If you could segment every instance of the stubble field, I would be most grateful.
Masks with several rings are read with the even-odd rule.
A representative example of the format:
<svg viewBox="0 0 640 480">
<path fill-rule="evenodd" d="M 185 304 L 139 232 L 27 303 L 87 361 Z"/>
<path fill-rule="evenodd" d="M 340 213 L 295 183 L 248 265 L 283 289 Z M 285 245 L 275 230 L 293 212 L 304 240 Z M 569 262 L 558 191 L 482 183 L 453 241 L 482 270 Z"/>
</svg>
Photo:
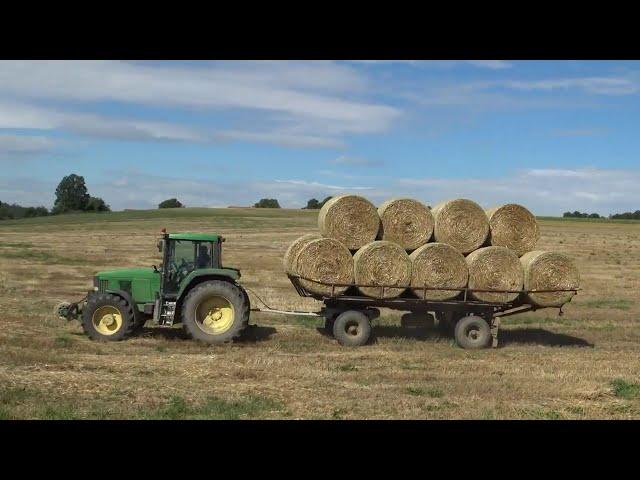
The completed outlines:
<svg viewBox="0 0 640 480">
<path fill-rule="evenodd" d="M 399 314 L 385 311 L 374 326 L 375 343 L 356 349 L 346 349 L 318 331 L 322 319 L 252 313 L 251 323 L 256 325 L 241 342 L 213 347 L 185 339 L 179 326 L 169 329 L 147 325 L 140 334 L 123 342 L 97 343 L 85 337 L 79 324 L 53 318 L 52 307 L 60 300 L 82 298 L 92 286 L 91 278 L 98 270 L 160 263 L 156 245 L 159 231 L 219 233 L 226 237 L 222 263 L 242 269 L 242 283 L 279 309 L 316 310 L 319 303 L 298 297 L 282 270 L 281 259 L 288 244 L 302 234 L 315 231 L 317 211 L 244 209 L 186 209 L 176 210 L 75 215 L 0 222 L 0 418 L 193 418 L 346 419 L 513 418 L 517 419 L 640 418 L 640 305 L 637 295 L 640 285 L 640 222 L 540 220 L 542 235 L 538 247 L 571 254 L 580 269 L 583 289 L 565 309 L 562 318 L 552 309 L 505 318 L 498 349 L 468 351 L 455 347 L 451 338 L 442 337 L 429 325 L 401 328 Z"/>
</svg>

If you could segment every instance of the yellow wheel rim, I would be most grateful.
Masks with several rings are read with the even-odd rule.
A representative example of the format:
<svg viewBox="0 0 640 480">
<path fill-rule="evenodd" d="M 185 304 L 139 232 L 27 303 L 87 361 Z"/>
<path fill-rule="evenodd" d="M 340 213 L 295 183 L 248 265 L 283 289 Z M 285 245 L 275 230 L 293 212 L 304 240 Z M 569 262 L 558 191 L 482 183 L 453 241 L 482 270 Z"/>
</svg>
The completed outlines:
<svg viewBox="0 0 640 480">
<path fill-rule="evenodd" d="M 203 332 L 213 335 L 218 335 L 223 333 L 230 329 L 233 324 L 235 315 L 233 305 L 225 298 L 221 296 L 212 296 L 202 301 L 195 310 L 196 323 Z"/>
<path fill-rule="evenodd" d="M 96 309 L 92 317 L 93 326 L 100 334 L 109 336 L 114 334 L 121 329 L 123 322 L 121 312 L 115 307 L 106 305 L 108 306 L 102 306 Z"/>
</svg>

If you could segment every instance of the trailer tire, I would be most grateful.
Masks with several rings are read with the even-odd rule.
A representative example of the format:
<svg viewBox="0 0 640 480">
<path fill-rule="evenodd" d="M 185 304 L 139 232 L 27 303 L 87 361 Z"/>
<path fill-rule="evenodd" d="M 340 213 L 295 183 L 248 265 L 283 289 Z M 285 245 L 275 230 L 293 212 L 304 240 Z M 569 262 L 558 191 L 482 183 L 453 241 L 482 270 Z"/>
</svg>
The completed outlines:
<svg viewBox="0 0 640 480">
<path fill-rule="evenodd" d="M 456 342 L 461 348 L 468 349 L 477 349 L 488 348 L 492 339 L 489 325 L 485 319 L 479 316 L 471 315 L 461 318 L 456 324 L 454 334 Z"/>
<path fill-rule="evenodd" d="M 371 333 L 371 325 L 369 317 L 363 312 L 355 310 L 349 310 L 339 314 L 333 325 L 333 335 L 341 345 L 353 347 L 365 345 L 369 340 Z"/>
</svg>

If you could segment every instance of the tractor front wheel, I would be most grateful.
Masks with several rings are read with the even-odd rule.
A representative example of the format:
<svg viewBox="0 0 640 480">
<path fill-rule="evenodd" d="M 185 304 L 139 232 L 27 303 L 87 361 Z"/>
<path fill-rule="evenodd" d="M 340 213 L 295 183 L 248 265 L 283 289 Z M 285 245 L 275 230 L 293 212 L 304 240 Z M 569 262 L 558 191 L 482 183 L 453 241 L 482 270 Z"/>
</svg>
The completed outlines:
<svg viewBox="0 0 640 480">
<path fill-rule="evenodd" d="M 130 336 L 135 326 L 134 314 L 132 308 L 127 301 L 120 297 L 112 294 L 101 293 L 89 297 L 85 306 L 82 312 L 82 326 L 86 334 L 93 340 L 108 341 L 118 341 Z"/>
<path fill-rule="evenodd" d="M 231 341 L 235 338 L 239 337 L 248 324 L 249 318 L 249 304 L 243 289 L 227 281 L 215 280 L 210 280 L 197 285 L 187 294 L 182 307 L 182 324 L 187 335 L 194 339 L 209 343 L 223 343 Z"/>
</svg>

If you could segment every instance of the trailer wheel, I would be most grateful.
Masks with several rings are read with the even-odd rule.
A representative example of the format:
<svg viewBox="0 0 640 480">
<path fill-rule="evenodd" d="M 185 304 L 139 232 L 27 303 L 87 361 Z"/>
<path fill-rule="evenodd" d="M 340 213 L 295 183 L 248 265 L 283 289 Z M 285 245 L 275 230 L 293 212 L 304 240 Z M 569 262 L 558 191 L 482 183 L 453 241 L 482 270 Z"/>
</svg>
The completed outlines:
<svg viewBox="0 0 640 480">
<path fill-rule="evenodd" d="M 486 320 L 479 316 L 470 315 L 462 318 L 456 323 L 454 334 L 457 344 L 464 349 L 480 349 L 489 347 L 491 340 L 491 335 L 490 328 Z"/>
<path fill-rule="evenodd" d="M 362 312 L 355 310 L 349 310 L 339 314 L 333 325 L 333 332 L 334 336 L 341 345 L 354 347 L 366 344 L 370 337 L 371 331 L 371 325 L 369 317 Z"/>
</svg>

